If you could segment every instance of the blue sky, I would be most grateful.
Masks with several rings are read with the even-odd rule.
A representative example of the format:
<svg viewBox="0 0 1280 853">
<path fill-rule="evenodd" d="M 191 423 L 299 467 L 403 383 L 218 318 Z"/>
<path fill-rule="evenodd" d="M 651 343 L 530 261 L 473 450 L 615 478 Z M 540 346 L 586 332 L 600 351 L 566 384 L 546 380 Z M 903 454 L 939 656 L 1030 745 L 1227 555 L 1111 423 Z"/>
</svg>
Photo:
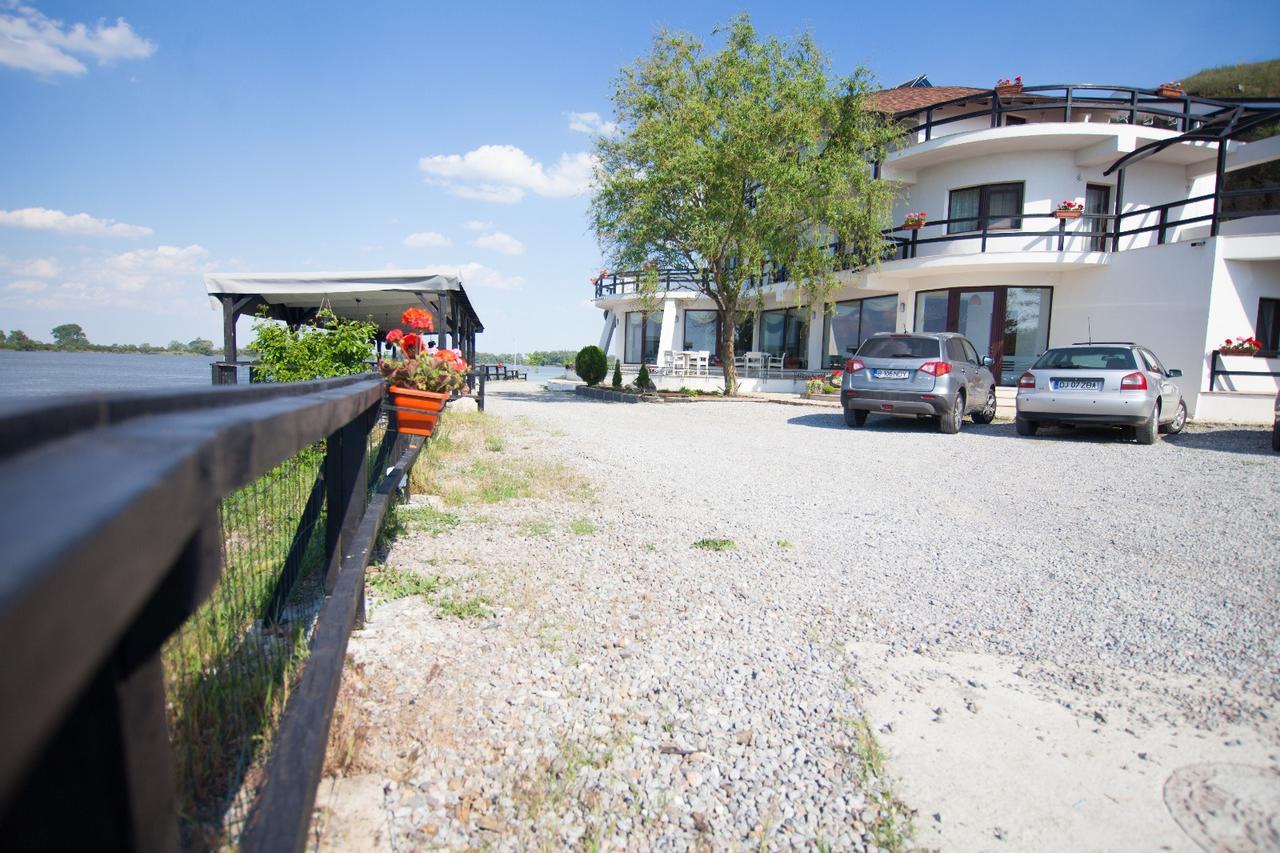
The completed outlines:
<svg viewBox="0 0 1280 853">
<path fill-rule="evenodd" d="M 1280 50 L 1280 2 L 1245 2 L 1133 4 L 902 3 L 796 2 L 749 6 L 726 3 L 220 3 L 128 2 L 15 4 L 0 4 L 0 300 L 0 330 L 18 328 L 46 341 L 54 324 L 80 322 L 93 342 L 166 342 L 202 336 L 220 341 L 219 317 L 203 294 L 202 271 L 374 270 L 389 266 L 459 272 L 487 329 L 479 343 L 487 351 L 575 348 L 598 339 L 601 314 L 589 304 L 588 278 L 602 263 L 587 222 L 584 186 L 593 129 L 609 119 L 612 82 L 619 68 L 643 54 L 660 26 L 703 35 L 744 9 L 764 33 L 790 36 L 809 29 L 840 74 L 864 64 L 887 86 L 926 72 L 935 84 L 990 85 L 998 77 L 1021 74 L 1029 84 L 1071 81 L 1150 85 L 1219 64 L 1273 59 Z"/>
</svg>

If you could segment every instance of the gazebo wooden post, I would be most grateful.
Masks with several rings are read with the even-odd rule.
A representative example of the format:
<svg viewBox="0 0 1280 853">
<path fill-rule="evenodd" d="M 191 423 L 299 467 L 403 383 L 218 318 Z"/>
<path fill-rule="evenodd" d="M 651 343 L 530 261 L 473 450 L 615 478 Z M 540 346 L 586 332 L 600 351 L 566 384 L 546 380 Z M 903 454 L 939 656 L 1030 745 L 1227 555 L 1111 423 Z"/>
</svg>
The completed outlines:
<svg viewBox="0 0 1280 853">
<path fill-rule="evenodd" d="M 444 292 L 440 292 L 432 310 L 435 330 L 437 335 L 437 347 L 443 347 L 444 345 L 446 328 L 445 323 L 448 315 L 449 301 L 449 295 Z"/>
</svg>

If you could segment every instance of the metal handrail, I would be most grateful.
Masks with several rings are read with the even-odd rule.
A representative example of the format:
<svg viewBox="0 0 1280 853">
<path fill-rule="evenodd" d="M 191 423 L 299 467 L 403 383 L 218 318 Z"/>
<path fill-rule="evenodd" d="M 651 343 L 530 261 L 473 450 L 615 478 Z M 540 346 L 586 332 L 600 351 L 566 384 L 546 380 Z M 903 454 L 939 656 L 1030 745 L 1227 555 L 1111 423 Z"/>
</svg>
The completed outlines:
<svg viewBox="0 0 1280 853">
<path fill-rule="evenodd" d="M 327 381 L 158 393 L 93 395 L 41 403 L 23 402 L 0 409 L 0 545 L 6 556 L 0 578 L 0 641 L 5 649 L 0 682 L 0 818 L 49 827 L 99 847 L 171 850 L 178 842 L 161 657 L 162 644 L 207 598 L 222 573 L 219 500 L 320 440 L 326 438 L 327 544 L 331 570 L 349 549 L 365 507 L 366 441 L 384 396 L 381 380 L 364 375 Z M 77 764 L 75 781 L 38 771 L 42 765 L 62 766 L 70 759 Z M 76 810 L 77 822 L 58 824 L 53 814 Z M 100 745 L 93 755 L 83 754 L 86 735 Z"/>
</svg>

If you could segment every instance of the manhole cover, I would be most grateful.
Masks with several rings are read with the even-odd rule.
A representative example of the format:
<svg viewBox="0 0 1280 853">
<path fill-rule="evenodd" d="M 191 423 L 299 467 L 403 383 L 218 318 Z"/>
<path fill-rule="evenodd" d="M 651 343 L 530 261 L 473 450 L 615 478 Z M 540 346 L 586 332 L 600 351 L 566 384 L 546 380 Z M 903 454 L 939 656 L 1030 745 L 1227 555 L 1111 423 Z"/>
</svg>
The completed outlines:
<svg viewBox="0 0 1280 853">
<path fill-rule="evenodd" d="M 1228 763 L 1203 763 L 1181 767 L 1171 774 L 1164 786 L 1164 801 L 1175 821 L 1202 849 L 1210 851 L 1280 850 L 1280 772 L 1274 769 Z"/>
</svg>

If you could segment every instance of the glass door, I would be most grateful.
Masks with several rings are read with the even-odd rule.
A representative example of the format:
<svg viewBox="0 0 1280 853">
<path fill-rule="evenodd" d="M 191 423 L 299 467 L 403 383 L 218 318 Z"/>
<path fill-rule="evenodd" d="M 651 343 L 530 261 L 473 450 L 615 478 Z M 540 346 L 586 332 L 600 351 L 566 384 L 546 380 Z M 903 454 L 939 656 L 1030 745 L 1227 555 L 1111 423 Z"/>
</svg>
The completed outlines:
<svg viewBox="0 0 1280 853">
<path fill-rule="evenodd" d="M 1106 185 L 1088 184 L 1086 188 L 1085 213 L 1086 230 L 1094 235 L 1087 238 L 1087 251 L 1105 251 L 1106 247 L 1107 220 L 1105 215 L 1110 213 L 1110 187 Z"/>
</svg>

